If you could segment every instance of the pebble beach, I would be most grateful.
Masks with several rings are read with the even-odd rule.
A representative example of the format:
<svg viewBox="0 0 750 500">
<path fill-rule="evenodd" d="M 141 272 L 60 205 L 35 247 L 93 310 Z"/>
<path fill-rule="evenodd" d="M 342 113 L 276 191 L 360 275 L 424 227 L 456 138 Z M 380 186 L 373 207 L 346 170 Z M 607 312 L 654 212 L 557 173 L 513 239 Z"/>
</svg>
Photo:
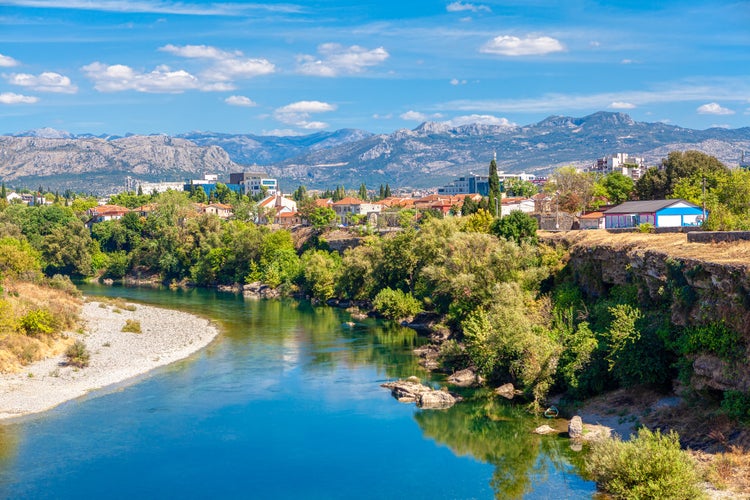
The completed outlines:
<svg viewBox="0 0 750 500">
<path fill-rule="evenodd" d="M 69 334 L 74 340 L 80 339 L 84 341 L 91 355 L 89 366 L 80 369 L 66 364 L 64 354 L 33 363 L 18 373 L 0 375 L 0 420 L 14 418 L 45 411 L 65 402 L 85 395 L 94 390 L 126 381 L 160 367 L 188 357 L 209 344 L 219 333 L 218 328 L 208 320 L 188 313 L 139 304 L 133 304 L 124 309 L 108 302 L 89 301 L 84 303 L 81 314 L 83 326 L 82 331 Z M 122 332 L 127 320 L 140 322 L 141 333 Z"/>
</svg>

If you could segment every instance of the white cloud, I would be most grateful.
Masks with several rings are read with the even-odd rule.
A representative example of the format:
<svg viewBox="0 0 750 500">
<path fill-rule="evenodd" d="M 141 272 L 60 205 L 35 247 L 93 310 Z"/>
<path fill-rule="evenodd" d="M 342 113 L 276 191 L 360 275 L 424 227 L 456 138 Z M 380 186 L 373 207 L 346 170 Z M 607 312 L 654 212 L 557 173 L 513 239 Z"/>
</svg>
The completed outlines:
<svg viewBox="0 0 750 500">
<path fill-rule="evenodd" d="M 393 118 L 393 115 L 390 113 L 384 115 L 378 114 L 377 113 L 372 115 L 373 119 L 380 120 L 389 120 Z"/>
<path fill-rule="evenodd" d="M 235 79 L 251 78 L 275 72 L 275 65 L 266 59 L 252 58 L 245 57 L 241 51 L 224 51 L 215 47 L 203 45 L 193 45 L 177 46 L 169 44 L 158 49 L 185 58 L 210 60 L 214 64 L 205 70 L 201 77 L 206 81 L 229 81 Z"/>
<path fill-rule="evenodd" d="M 443 117 L 441 113 L 427 114 L 412 110 L 410 110 L 401 114 L 400 117 L 401 119 L 409 121 L 423 122 L 428 121 L 439 119 Z"/>
<path fill-rule="evenodd" d="M 0 55 L 0 67 L 13 67 L 18 65 L 20 63 L 13 58 L 12 57 L 1 54 Z"/>
<path fill-rule="evenodd" d="M 715 102 L 700 105 L 697 109 L 698 114 L 721 115 L 730 115 L 736 112 L 732 110 L 724 107 Z"/>
<path fill-rule="evenodd" d="M 515 127 L 516 124 L 503 117 L 498 117 L 491 115 L 472 114 L 470 115 L 459 116 L 443 122 L 453 127 L 478 123 L 476 124 L 492 125 L 504 127 Z"/>
<path fill-rule="evenodd" d="M 268 136 L 275 136 L 279 137 L 290 136 L 299 136 L 303 134 L 303 132 L 291 129 L 273 129 L 271 130 L 264 130 L 261 135 Z"/>
<path fill-rule="evenodd" d="M 459 85 L 463 85 L 467 84 L 467 80 L 460 80 L 456 78 L 454 78 L 450 80 L 450 84 L 455 86 Z"/>
<path fill-rule="evenodd" d="M 449 12 L 461 12 L 465 11 L 476 12 L 483 11 L 487 12 L 491 12 L 491 7 L 484 5 L 478 5 L 470 3 L 464 3 L 460 1 L 456 1 L 451 3 L 446 6 L 446 10 Z"/>
<path fill-rule="evenodd" d="M 319 113 L 330 112 L 337 109 L 335 105 L 320 101 L 298 101 L 276 109 L 273 116 L 282 123 L 310 130 L 320 130 L 328 127 L 327 123 L 319 121 L 311 121 L 312 114 Z"/>
<path fill-rule="evenodd" d="M 29 7 L 68 9 L 107 12 L 167 14 L 208 16 L 219 16 L 248 15 L 255 11 L 264 11 L 286 13 L 296 13 L 301 12 L 301 8 L 291 4 L 235 3 L 217 3 L 179 2 L 163 0 L 98 0 L 94 2 L 87 0 L 6 0 L 2 4 Z"/>
<path fill-rule="evenodd" d="M 613 101 L 613 102 L 609 104 L 608 108 L 613 109 L 632 109 L 636 108 L 636 105 L 628 102 L 617 101 Z"/>
<path fill-rule="evenodd" d="M 122 64 L 106 65 L 100 62 L 95 62 L 81 68 L 87 76 L 93 81 L 97 90 L 104 92 L 113 92 L 129 90 L 156 93 L 179 93 L 189 90 L 212 91 L 230 91 L 235 89 L 234 80 L 250 78 L 275 72 L 275 65 L 264 59 L 247 58 L 239 51 L 227 52 L 214 47 L 202 45 L 193 45 L 177 46 L 169 44 L 158 49 L 180 57 L 208 61 L 208 66 L 198 76 L 183 69 L 172 70 L 169 66 L 161 65 L 149 72 L 143 72 Z"/>
<path fill-rule="evenodd" d="M 489 41 L 480 48 L 480 52 L 485 53 L 510 56 L 544 55 L 565 50 L 564 46 L 556 39 L 545 36 L 534 37 L 530 35 L 523 39 L 514 36 L 500 35 Z"/>
<path fill-rule="evenodd" d="M 87 77 L 93 81 L 96 89 L 102 92 L 115 92 L 131 90 L 149 93 L 179 93 L 189 90 L 231 90 L 231 87 L 217 88 L 210 84 L 204 84 L 195 76 L 183 70 L 172 71 L 167 66 L 160 66 L 149 72 L 141 72 L 125 65 L 108 65 L 98 62 L 94 62 L 82 68 Z"/>
<path fill-rule="evenodd" d="M 621 64 L 626 65 L 633 64 L 637 61 L 635 61 L 631 59 L 625 58 L 627 59 L 622 59 Z"/>
<path fill-rule="evenodd" d="M 347 47 L 334 43 L 326 43 L 318 46 L 318 52 L 321 57 L 317 57 L 310 55 L 302 55 L 297 57 L 298 65 L 297 71 L 305 75 L 325 77 L 333 77 L 343 74 L 354 74 L 363 72 L 367 68 L 381 64 L 389 57 L 389 53 L 382 47 L 369 49 L 356 45 Z"/>
<path fill-rule="evenodd" d="M 32 104 L 37 102 L 40 100 L 36 97 L 32 96 L 27 96 L 14 93 L 7 92 L 3 93 L 0 93 L 0 104 Z"/>
<path fill-rule="evenodd" d="M 249 98 L 245 96 L 233 95 L 225 99 L 225 103 L 233 106 L 248 107 L 253 107 L 258 105 Z"/>
<path fill-rule="evenodd" d="M 23 73 L 12 74 L 5 77 L 10 84 L 26 87 L 40 92 L 67 93 L 71 94 L 76 93 L 78 89 L 76 85 L 72 84 L 71 80 L 66 76 L 53 72 L 44 72 L 37 76 Z"/>
</svg>

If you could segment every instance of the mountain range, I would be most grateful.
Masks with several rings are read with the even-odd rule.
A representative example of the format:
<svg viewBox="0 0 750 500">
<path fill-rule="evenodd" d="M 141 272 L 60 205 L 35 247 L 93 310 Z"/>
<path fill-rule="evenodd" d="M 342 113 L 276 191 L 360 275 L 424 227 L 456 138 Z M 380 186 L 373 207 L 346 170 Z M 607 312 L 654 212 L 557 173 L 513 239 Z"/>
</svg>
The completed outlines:
<svg viewBox="0 0 750 500">
<path fill-rule="evenodd" d="M 393 187 L 423 187 L 441 185 L 456 176 L 471 172 L 484 173 L 495 153 L 499 169 L 508 172 L 526 172 L 543 175 L 562 165 L 584 166 L 603 156 L 620 152 L 643 157 L 655 166 L 671 151 L 695 149 L 715 156 L 730 167 L 738 164 L 743 151 L 750 151 L 750 128 L 693 130 L 663 123 L 637 122 L 624 113 L 599 112 L 583 117 L 551 116 L 537 123 L 524 126 L 472 124 L 455 127 L 440 122 L 426 122 L 411 130 L 401 129 L 389 134 L 375 134 L 361 130 L 345 129 L 302 136 L 283 137 L 203 132 L 192 132 L 172 137 L 161 135 L 115 137 L 111 136 L 75 135 L 52 129 L 43 129 L 0 137 L 0 179 L 10 185 L 34 187 L 39 186 L 103 193 L 122 190 L 127 177 L 148 182 L 162 180 L 179 181 L 206 173 L 217 173 L 224 177 L 233 172 L 262 170 L 279 179 L 281 188 L 288 192 L 303 184 L 310 188 L 344 187 L 355 188 L 364 181 L 370 187 L 388 183 Z"/>
</svg>

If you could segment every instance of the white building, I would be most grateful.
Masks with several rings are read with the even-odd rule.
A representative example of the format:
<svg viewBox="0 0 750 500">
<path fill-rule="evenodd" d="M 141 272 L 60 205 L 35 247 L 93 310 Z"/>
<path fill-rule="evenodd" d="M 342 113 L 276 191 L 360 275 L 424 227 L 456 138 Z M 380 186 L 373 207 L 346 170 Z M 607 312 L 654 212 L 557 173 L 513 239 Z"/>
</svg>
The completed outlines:
<svg viewBox="0 0 750 500">
<path fill-rule="evenodd" d="M 643 174 L 647 168 L 644 158 L 632 156 L 626 153 L 617 153 L 596 160 L 596 161 L 590 170 L 596 172 L 607 174 L 613 172 L 619 172 L 637 181 Z"/>
<path fill-rule="evenodd" d="M 267 174 L 255 172 L 244 172 L 242 173 L 230 173 L 230 184 L 236 184 L 241 185 L 242 193 L 249 196 L 257 196 L 265 190 L 266 195 L 272 196 L 278 193 L 278 184 L 277 179 L 269 177 Z"/>
</svg>

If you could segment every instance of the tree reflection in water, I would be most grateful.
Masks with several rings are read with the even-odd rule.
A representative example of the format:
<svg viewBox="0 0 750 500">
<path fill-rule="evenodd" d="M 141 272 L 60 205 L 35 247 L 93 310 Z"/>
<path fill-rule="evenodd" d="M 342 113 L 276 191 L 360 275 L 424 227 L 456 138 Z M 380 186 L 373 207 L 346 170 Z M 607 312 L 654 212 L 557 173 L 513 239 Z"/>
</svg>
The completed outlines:
<svg viewBox="0 0 750 500">
<path fill-rule="evenodd" d="M 500 400 L 487 391 L 477 391 L 462 402 L 445 411 L 420 411 L 415 414 L 415 418 L 426 436 L 449 447 L 458 456 L 471 456 L 478 460 L 495 465 L 491 485 L 496 498 L 520 498 L 531 491 L 533 485 L 545 481 L 552 470 L 574 473 L 580 466 L 580 454 L 571 451 L 567 440 L 550 436 L 543 437 L 531 432 L 536 426 L 541 425 L 541 420 L 530 415 L 522 408 Z"/>
</svg>

